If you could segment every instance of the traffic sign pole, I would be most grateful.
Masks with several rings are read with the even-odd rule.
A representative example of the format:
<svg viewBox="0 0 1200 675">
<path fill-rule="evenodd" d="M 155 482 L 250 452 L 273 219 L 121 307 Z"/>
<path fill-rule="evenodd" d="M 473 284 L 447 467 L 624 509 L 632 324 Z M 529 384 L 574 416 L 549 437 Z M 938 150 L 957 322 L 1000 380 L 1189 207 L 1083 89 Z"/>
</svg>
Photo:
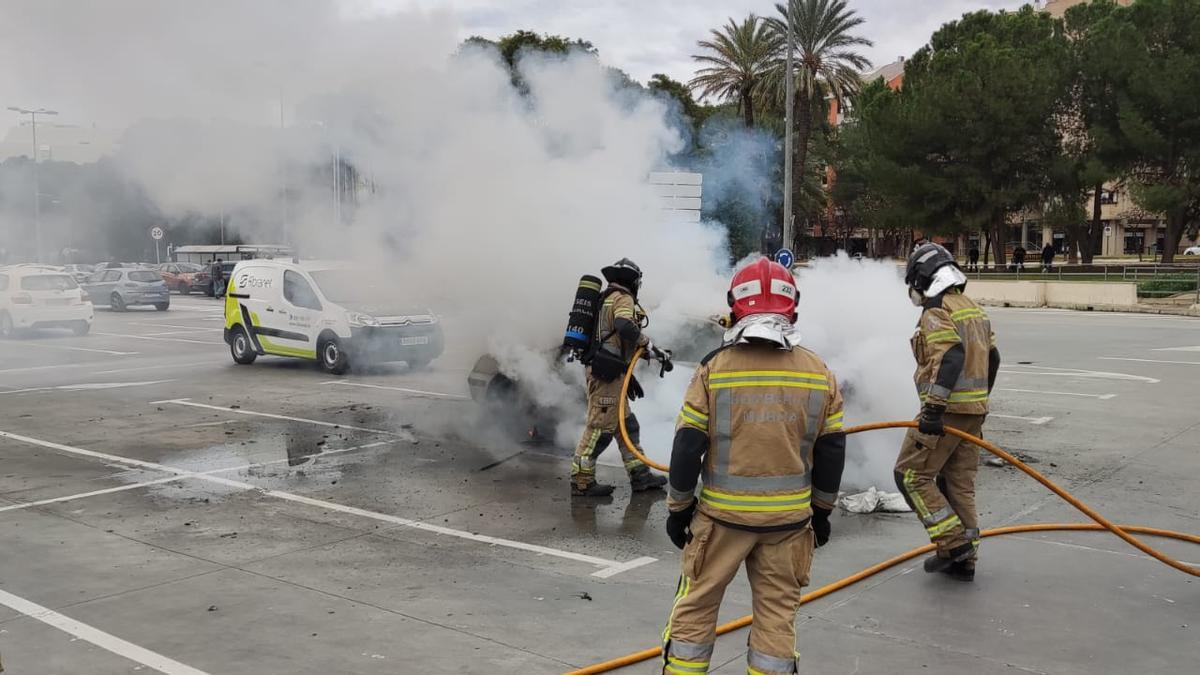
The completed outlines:
<svg viewBox="0 0 1200 675">
<path fill-rule="evenodd" d="M 160 249 L 160 242 L 163 238 L 164 232 L 161 227 L 153 227 L 150 231 L 150 235 L 155 242 L 156 252 L 156 264 L 161 264 Z"/>
<path fill-rule="evenodd" d="M 774 257 L 775 261 L 791 271 L 795 258 L 794 254 L 789 248 L 781 248 L 776 253 Z"/>
</svg>

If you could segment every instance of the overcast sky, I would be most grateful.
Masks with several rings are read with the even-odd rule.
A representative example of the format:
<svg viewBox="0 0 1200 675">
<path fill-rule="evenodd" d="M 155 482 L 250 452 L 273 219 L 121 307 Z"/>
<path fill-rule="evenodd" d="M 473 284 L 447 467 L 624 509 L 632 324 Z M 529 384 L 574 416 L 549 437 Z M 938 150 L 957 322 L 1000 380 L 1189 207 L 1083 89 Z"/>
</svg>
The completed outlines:
<svg viewBox="0 0 1200 675">
<path fill-rule="evenodd" d="M 776 12 L 774 0 L 375 0 L 377 6 L 451 9 L 460 17 L 462 37 L 477 34 L 492 38 L 521 28 L 587 39 L 597 46 L 605 63 L 621 68 L 643 83 L 654 73 L 663 72 L 686 82 L 695 70 L 690 56 L 696 52 L 696 42 L 707 37 L 710 29 L 725 24 L 730 17 L 739 20 L 749 14 L 772 15 Z M 941 24 L 977 9 L 1016 9 L 1031 0 L 851 0 L 849 5 L 866 20 L 859 33 L 876 44 L 865 52 L 877 66 L 914 53 Z"/>
<path fill-rule="evenodd" d="M 407 50 L 431 59 L 453 52 L 459 41 L 474 34 L 492 38 L 522 29 L 588 40 L 596 46 L 604 63 L 621 69 L 643 83 L 660 71 L 686 83 L 693 75 L 697 41 L 709 37 L 710 30 L 751 14 L 771 15 L 776 12 L 774 0 L 306 0 L 204 0 L 107 0 L 94 6 L 75 4 L 78 0 L 1 0 L 0 11 L 0 104 L 61 109 L 60 123 L 121 129 L 141 117 L 169 115 L 181 109 L 197 117 L 253 118 L 262 123 L 276 117 L 282 91 L 293 92 L 293 104 L 310 84 L 319 84 L 321 64 L 352 63 L 348 72 L 369 68 L 373 61 L 391 67 Z M 1025 0 L 850 0 L 850 6 L 866 20 L 857 32 L 875 43 L 863 51 L 878 67 L 918 50 L 941 24 L 977 9 L 1017 9 Z M 276 72 L 262 64 L 276 57 L 306 65 Z M 0 136 L 20 118 L 4 111 L 0 115 Z"/>
</svg>

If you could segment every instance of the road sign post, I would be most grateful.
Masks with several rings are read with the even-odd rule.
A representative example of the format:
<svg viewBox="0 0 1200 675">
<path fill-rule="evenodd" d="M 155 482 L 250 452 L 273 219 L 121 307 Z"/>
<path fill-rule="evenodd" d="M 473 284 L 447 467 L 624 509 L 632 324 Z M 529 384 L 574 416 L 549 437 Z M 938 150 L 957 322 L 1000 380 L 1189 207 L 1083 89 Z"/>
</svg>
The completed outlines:
<svg viewBox="0 0 1200 675">
<path fill-rule="evenodd" d="M 156 264 L 161 264 L 160 251 L 160 242 L 163 238 L 164 232 L 161 227 L 155 227 L 150 230 L 150 235 L 155 242 L 156 254 Z"/>
<path fill-rule="evenodd" d="M 791 269 L 795 259 L 794 254 L 789 248 L 781 248 L 774 256 L 776 262 L 777 262 L 786 268 Z"/>
</svg>

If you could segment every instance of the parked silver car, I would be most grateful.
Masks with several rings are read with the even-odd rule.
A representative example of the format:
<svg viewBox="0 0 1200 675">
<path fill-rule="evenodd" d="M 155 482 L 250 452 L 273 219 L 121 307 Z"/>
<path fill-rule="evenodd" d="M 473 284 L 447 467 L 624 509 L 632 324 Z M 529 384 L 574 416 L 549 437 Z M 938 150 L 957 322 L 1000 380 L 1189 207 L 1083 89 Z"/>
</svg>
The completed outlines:
<svg viewBox="0 0 1200 675">
<path fill-rule="evenodd" d="M 98 270 L 87 278 L 82 285 L 94 305 L 107 306 L 113 311 L 121 312 L 132 306 L 145 305 L 154 307 L 159 311 L 168 310 L 170 303 L 169 291 L 159 271 L 140 268 L 110 268 Z"/>
</svg>

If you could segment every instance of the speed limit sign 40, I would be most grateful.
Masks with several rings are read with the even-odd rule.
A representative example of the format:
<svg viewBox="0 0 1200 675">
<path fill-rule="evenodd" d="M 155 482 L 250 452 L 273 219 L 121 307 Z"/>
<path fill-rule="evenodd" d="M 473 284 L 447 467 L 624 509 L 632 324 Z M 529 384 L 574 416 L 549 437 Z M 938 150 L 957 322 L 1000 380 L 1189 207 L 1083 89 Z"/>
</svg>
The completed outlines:
<svg viewBox="0 0 1200 675">
<path fill-rule="evenodd" d="M 163 229 L 159 227 L 155 227 L 151 229 L 150 234 L 152 238 L 157 241 L 163 239 L 164 235 Z"/>
</svg>

